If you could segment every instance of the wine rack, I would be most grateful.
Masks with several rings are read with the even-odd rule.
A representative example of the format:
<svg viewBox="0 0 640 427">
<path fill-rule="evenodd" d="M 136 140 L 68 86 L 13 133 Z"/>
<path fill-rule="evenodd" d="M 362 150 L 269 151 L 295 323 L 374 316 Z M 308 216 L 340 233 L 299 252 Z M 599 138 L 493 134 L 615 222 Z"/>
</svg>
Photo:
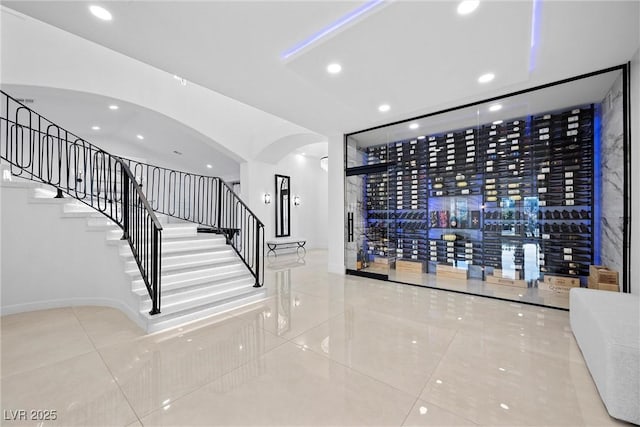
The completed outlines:
<svg viewBox="0 0 640 427">
<path fill-rule="evenodd" d="M 391 206 L 395 208 L 394 222 L 392 226 L 392 238 L 397 242 L 396 249 L 396 259 L 401 259 L 418 261 L 424 259 L 426 251 L 426 206 L 427 200 L 424 196 L 426 189 L 426 154 L 424 138 L 391 144 L 391 158 L 397 162 L 391 174 L 395 174 L 391 188 Z"/>
<path fill-rule="evenodd" d="M 368 179 L 366 186 L 366 200 L 370 255 L 378 254 L 401 260 L 427 261 L 431 264 L 444 264 L 461 267 L 477 266 L 498 269 L 514 269 L 516 277 L 532 279 L 549 274 L 585 278 L 594 258 L 593 235 L 594 213 L 593 206 L 594 106 L 588 105 L 559 111 L 516 118 L 367 148 L 366 157 L 369 164 L 390 163 L 387 174 Z"/>
</svg>

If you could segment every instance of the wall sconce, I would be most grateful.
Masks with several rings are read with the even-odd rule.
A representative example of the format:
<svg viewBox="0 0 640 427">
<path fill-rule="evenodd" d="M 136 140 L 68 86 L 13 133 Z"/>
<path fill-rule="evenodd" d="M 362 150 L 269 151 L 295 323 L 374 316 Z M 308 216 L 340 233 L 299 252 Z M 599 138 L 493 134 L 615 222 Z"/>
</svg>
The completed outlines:
<svg viewBox="0 0 640 427">
<path fill-rule="evenodd" d="M 270 193 L 265 193 L 264 196 L 264 203 L 266 204 L 270 204 L 271 202 L 271 197 Z"/>
<path fill-rule="evenodd" d="M 328 156 L 325 156 L 320 159 L 320 166 L 326 173 L 328 170 Z"/>
<path fill-rule="evenodd" d="M 294 195 L 293 202 L 294 206 L 298 207 L 301 203 L 300 196 L 296 195 L 295 197 Z"/>
</svg>

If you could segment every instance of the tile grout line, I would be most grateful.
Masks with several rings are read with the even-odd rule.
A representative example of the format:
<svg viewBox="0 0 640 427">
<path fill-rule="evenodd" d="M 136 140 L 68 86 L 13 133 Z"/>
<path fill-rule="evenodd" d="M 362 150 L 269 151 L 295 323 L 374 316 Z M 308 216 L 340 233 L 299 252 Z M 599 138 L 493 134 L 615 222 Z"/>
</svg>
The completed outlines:
<svg viewBox="0 0 640 427">
<path fill-rule="evenodd" d="M 120 392 L 138 421 L 142 426 L 142 422 L 140 418 L 128 398 L 117 379 L 104 359 L 104 357 L 87 331 L 84 325 L 78 316 L 75 310 L 75 307 L 71 307 L 74 315 L 78 321 L 81 327 L 94 347 L 97 354 L 104 365 L 107 371 Z"/>
<path fill-rule="evenodd" d="M 457 328 L 446 349 L 438 364 L 434 370 L 425 383 L 421 391 L 418 396 L 417 402 L 418 400 L 422 400 L 426 402 L 450 413 L 465 420 L 470 422 L 475 425 L 481 425 L 480 423 L 460 415 L 453 411 L 447 408 L 441 406 L 427 399 L 421 398 L 423 392 L 431 379 L 439 367 L 442 363 L 453 342 L 458 335 L 461 332 L 459 328 Z M 403 426 L 406 421 L 406 417 L 403 423 Z M 409 415 L 408 413 L 407 419 Z"/>
<path fill-rule="evenodd" d="M 103 357 L 103 356 L 99 350 L 96 350 L 99 356 L 109 373 L 112 377 L 114 382 L 117 386 L 120 392 L 140 424 L 143 425 L 140 417 L 130 401 L 128 397 L 122 388 L 121 384 L 119 382 L 107 364 Z"/>
<path fill-rule="evenodd" d="M 262 326 L 258 327 L 264 332 L 282 340 L 282 342 L 278 344 L 271 349 L 259 355 L 240 364 L 236 367 L 205 383 L 192 390 L 176 399 L 174 403 L 179 401 L 191 395 L 225 376 L 229 375 L 249 364 L 263 357 L 286 344 L 290 344 L 299 348 L 299 346 L 291 340 L 294 339 L 307 331 L 327 322 L 337 316 L 344 315 L 343 311 L 318 324 L 306 330 L 290 339 L 281 337 L 276 334 L 269 331 Z M 157 408 L 144 415 L 146 417 L 162 409 L 163 408 Z M 232 315 L 232 318 L 239 320 L 243 320 L 240 315 Z M 138 417 L 138 421 L 142 424 L 142 420 Z M 137 417 L 139 415 L 134 411 Z"/>
<path fill-rule="evenodd" d="M 331 362 L 341 366 L 371 380 L 384 385 L 406 395 L 412 396 L 412 394 L 380 379 L 374 377 L 353 367 L 347 365 L 315 350 L 310 347 L 304 350 L 309 351 L 326 359 Z M 322 322 L 319 324 L 286 341 L 300 348 L 302 347 L 293 341 L 296 338 L 302 335 L 312 329 L 314 329 L 328 322 L 332 319 L 346 313 L 342 313 L 331 317 L 331 318 L 326 321 Z M 416 402 L 420 397 L 420 391 L 416 398 Z M 413 404 L 409 409 L 409 413 L 413 407 Z M 405 421 L 409 414 L 406 414 L 404 422 Z M 449 342 L 447 349 L 451 343 Z"/>
<path fill-rule="evenodd" d="M 210 380 L 198 386 L 192 390 L 172 401 L 172 404 L 181 400 L 187 397 L 209 385 L 232 373 L 257 360 L 284 345 L 289 343 L 287 339 L 282 338 L 283 342 L 279 343 L 271 349 L 263 353 L 240 364 L 227 372 L 221 374 L 217 377 Z M 162 407 L 151 410 L 141 418 L 147 417 L 156 412 L 162 410 Z M 262 331 L 272 335 L 275 337 L 279 338 L 278 336 L 263 328 L 261 326 Z M 140 424 L 144 426 L 142 419 L 138 417 Z M 139 415 L 134 411 L 137 417 Z"/>
<path fill-rule="evenodd" d="M 439 360 L 437 364 L 431 373 L 425 381 L 423 386 L 420 389 L 415 400 L 413 406 L 409 410 L 402 423 L 401 424 L 403 427 L 407 420 L 410 415 L 413 408 L 418 401 L 418 400 L 422 400 L 421 397 L 422 393 L 442 362 L 450 348 L 452 343 L 458 334 L 459 330 L 456 328 L 454 333 L 449 342 L 445 350 Z"/>
<path fill-rule="evenodd" d="M 89 354 L 93 351 L 95 351 L 95 345 L 93 343 L 89 337 L 89 342 L 93 345 L 94 349 L 69 356 L 62 359 L 39 366 L 32 367 L 26 370 L 12 373 L 5 376 L 0 369 L 0 379 L 4 380 L 13 376 L 18 375 L 25 374 L 36 370 L 45 368 L 54 365 L 85 355 Z M 71 311 L 81 327 L 84 333 L 86 334 L 86 332 L 82 326 L 74 312 L 73 307 L 63 307 L 53 308 L 56 310 L 63 310 L 67 309 L 71 310 Z M 0 341 L 0 350 L 3 346 L 1 339 Z M 38 311 L 45 311 L 43 310 L 35 310 Z M 2 334 L 0 332 L 0 339 Z M 15 314 L 21 314 L 20 312 Z M 28 312 L 22 312 L 25 313 L 30 313 Z M 0 356 L 0 360 L 2 359 Z"/>
<path fill-rule="evenodd" d="M 406 415 L 404 416 L 402 421 L 399 425 L 398 427 L 403 427 L 405 424 L 413 409 L 416 405 L 419 400 L 420 400 L 419 396 L 417 397 L 416 397 L 413 403 L 409 408 Z"/>
<path fill-rule="evenodd" d="M 76 308 L 75 306 L 71 306 L 70 308 L 74 316 L 78 322 L 78 323 L 85 334 L 87 338 L 91 343 L 94 349 L 94 351 L 98 351 L 96 344 L 90 335 L 87 331 L 83 323 L 78 316 L 76 312 Z"/>
</svg>

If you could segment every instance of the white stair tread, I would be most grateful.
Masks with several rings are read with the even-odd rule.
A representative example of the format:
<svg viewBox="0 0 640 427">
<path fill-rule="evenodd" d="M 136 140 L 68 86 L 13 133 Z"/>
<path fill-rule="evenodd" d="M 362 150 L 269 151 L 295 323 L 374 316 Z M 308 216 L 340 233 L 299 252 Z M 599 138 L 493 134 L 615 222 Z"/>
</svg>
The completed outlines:
<svg viewBox="0 0 640 427">
<path fill-rule="evenodd" d="M 91 206 L 80 202 L 73 202 L 71 203 L 66 203 L 63 207 L 63 211 L 66 213 L 88 213 L 92 214 L 96 212 L 96 209 Z"/>
<path fill-rule="evenodd" d="M 235 254 L 229 246 L 224 245 L 214 249 L 207 248 L 184 254 L 178 253 L 168 253 L 164 251 L 164 244 L 161 259 L 163 268 L 168 267 L 190 264 L 195 262 L 204 261 L 220 261 L 224 259 L 236 259 Z M 135 262 L 131 259 L 126 261 L 126 265 Z"/>
<path fill-rule="evenodd" d="M 163 274 L 170 271 L 183 270 L 199 267 L 223 265 L 239 262 L 238 258 L 230 251 L 217 254 L 214 252 L 208 252 L 200 254 L 197 256 L 171 257 L 162 259 L 162 263 L 161 265 Z M 135 261 L 130 261 L 125 264 L 125 273 L 132 275 L 140 275 L 139 270 Z M 202 254 L 210 254 L 206 257 Z"/>
<path fill-rule="evenodd" d="M 69 196 L 68 195 L 63 198 L 55 198 L 57 191 L 48 187 L 44 187 L 34 188 L 31 194 L 30 198 L 30 202 L 35 203 L 43 203 L 64 204 L 70 201 Z"/>
<path fill-rule="evenodd" d="M 255 281 L 245 267 L 241 269 L 229 270 L 215 275 L 203 276 L 201 281 L 176 281 L 168 283 L 161 282 L 163 283 L 161 288 L 163 295 L 165 294 L 170 295 L 181 292 L 185 289 L 224 285 L 233 282 L 250 278 Z M 133 293 L 143 298 L 148 297 L 148 291 L 141 280 L 138 286 L 132 289 Z"/>
<path fill-rule="evenodd" d="M 251 275 L 245 275 L 245 276 L 225 281 L 185 289 L 172 293 L 162 293 L 161 303 L 162 307 L 169 309 L 179 307 L 184 307 L 191 305 L 195 302 L 207 299 L 211 302 L 225 298 L 230 293 L 236 292 L 239 289 L 246 289 L 253 288 L 255 281 Z M 147 292 L 142 297 L 140 306 L 141 311 L 147 311 L 151 309 L 151 300 Z"/>
<path fill-rule="evenodd" d="M 253 284 L 249 280 L 231 287 L 220 289 L 215 289 L 210 292 L 204 293 L 194 293 L 195 295 L 188 294 L 180 295 L 180 298 L 170 298 L 166 297 L 161 300 L 161 311 L 168 315 L 169 314 L 220 301 L 253 290 Z M 141 311 L 148 312 L 151 308 L 150 300 L 148 306 L 141 307 Z"/>
<path fill-rule="evenodd" d="M 47 198 L 51 197 L 52 198 L 56 196 L 57 192 L 54 190 L 47 188 L 35 188 L 34 191 L 34 197 L 39 198 Z"/>
<path fill-rule="evenodd" d="M 16 175 L 11 174 L 10 170 L 8 166 L 3 165 L 0 169 L 1 174 L 0 177 L 0 184 L 5 187 L 26 188 L 37 188 L 41 184 L 36 181 L 31 180 L 25 177 L 21 177 Z"/>
<path fill-rule="evenodd" d="M 107 217 L 99 213 L 100 217 L 91 216 L 87 221 L 87 225 L 89 228 L 89 230 L 96 231 L 110 230 L 111 229 L 116 230 L 120 230 L 119 225 L 115 222 Z"/>
<path fill-rule="evenodd" d="M 248 272 L 242 261 L 239 261 L 235 263 L 221 265 L 213 267 L 196 269 L 189 271 L 174 272 L 167 274 L 162 274 L 161 279 L 161 283 L 162 289 L 173 289 L 181 287 L 186 287 L 205 283 L 237 275 L 241 272 Z M 132 289 L 146 289 L 143 281 L 141 278 L 132 281 Z"/>
<path fill-rule="evenodd" d="M 207 318 L 208 317 L 246 306 L 260 301 L 266 299 L 266 290 L 259 288 L 255 288 L 255 290 L 244 293 L 231 298 L 227 301 L 223 301 L 207 305 L 202 306 L 176 313 L 166 314 L 161 313 L 157 315 L 151 316 L 147 313 L 140 313 L 147 317 L 147 331 L 150 333 L 177 327 L 186 323 Z"/>
<path fill-rule="evenodd" d="M 163 240 L 162 245 L 162 256 L 172 254 L 190 252 L 205 250 L 222 250 L 226 248 L 230 248 L 226 243 L 226 241 L 224 237 L 216 235 L 211 236 L 207 235 L 206 236 L 198 235 L 193 237 L 182 239 Z M 126 258 L 132 258 L 132 253 L 127 243 L 120 246 L 120 255 Z"/>
<path fill-rule="evenodd" d="M 157 321 L 163 318 L 170 317 L 177 314 L 184 314 L 219 305 L 233 303 L 244 296 L 248 296 L 255 293 L 261 289 L 255 288 L 249 282 L 247 284 L 228 289 L 222 292 L 215 292 L 209 295 L 202 295 L 198 297 L 169 304 L 161 300 L 160 307 L 160 313 L 153 316 L 148 316 L 153 320 Z M 151 309 L 150 303 L 149 306 L 141 307 L 140 313 L 148 314 Z"/>
<path fill-rule="evenodd" d="M 163 225 L 162 236 L 163 239 L 183 238 L 197 235 L 197 225 L 171 224 L 167 224 Z M 107 234 L 107 240 L 119 240 L 122 235 L 121 231 L 112 231 Z"/>
</svg>

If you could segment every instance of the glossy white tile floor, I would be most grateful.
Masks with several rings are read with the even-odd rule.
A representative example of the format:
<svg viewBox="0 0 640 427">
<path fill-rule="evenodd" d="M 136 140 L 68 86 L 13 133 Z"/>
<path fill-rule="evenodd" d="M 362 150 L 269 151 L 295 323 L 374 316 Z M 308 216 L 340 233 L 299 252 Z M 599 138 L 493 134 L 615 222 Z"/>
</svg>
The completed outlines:
<svg viewBox="0 0 640 427">
<path fill-rule="evenodd" d="M 605 410 L 571 332 L 567 312 L 481 298 L 448 292 L 326 273 L 326 253 L 310 250 L 303 261 L 286 255 L 268 261 L 267 284 L 270 297 L 267 301 L 170 331 L 147 336 L 116 309 L 79 307 L 2 316 L 1 385 L 2 425 L 40 425 L 35 421 L 15 422 L 7 420 L 13 410 L 57 410 L 57 420 L 44 425 L 70 426 L 237 425 L 318 425 L 327 426 L 350 425 L 473 425 L 598 426 L 618 424 Z"/>
</svg>

